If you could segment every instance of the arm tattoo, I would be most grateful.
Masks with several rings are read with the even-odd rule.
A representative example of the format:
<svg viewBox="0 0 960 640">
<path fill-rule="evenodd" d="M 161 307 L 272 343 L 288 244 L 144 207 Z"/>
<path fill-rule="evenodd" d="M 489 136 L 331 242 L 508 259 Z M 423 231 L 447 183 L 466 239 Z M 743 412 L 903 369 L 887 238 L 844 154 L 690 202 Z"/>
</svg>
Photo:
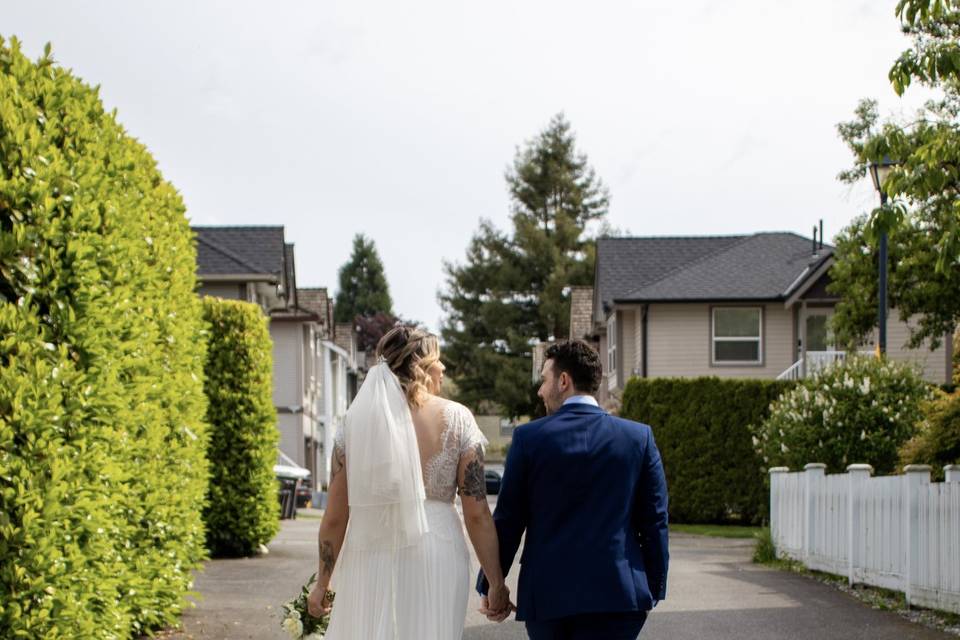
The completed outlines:
<svg viewBox="0 0 960 640">
<path fill-rule="evenodd" d="M 336 562 L 336 557 L 334 553 L 333 546 L 330 541 L 321 541 L 319 545 L 320 559 L 323 571 L 327 576 L 331 576 Z"/>
<path fill-rule="evenodd" d="M 484 458 L 482 445 L 478 444 L 475 449 L 475 454 L 474 459 L 469 462 L 465 468 L 463 482 L 458 493 L 463 497 L 472 497 L 479 501 L 486 501 L 486 487 L 484 473 Z"/>
<path fill-rule="evenodd" d="M 336 474 L 343 470 L 346 462 L 345 457 L 345 449 L 340 445 L 335 445 L 333 451 L 331 463 L 331 473 L 330 477 L 331 483 Z"/>
</svg>

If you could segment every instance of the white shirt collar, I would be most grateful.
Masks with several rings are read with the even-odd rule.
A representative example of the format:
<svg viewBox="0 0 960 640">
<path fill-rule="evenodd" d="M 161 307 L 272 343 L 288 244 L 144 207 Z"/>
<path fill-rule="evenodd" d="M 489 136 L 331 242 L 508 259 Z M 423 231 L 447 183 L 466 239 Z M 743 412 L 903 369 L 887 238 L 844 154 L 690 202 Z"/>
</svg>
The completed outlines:
<svg viewBox="0 0 960 640">
<path fill-rule="evenodd" d="M 572 404 L 586 404 L 595 406 L 600 407 L 597 401 L 592 395 L 576 395 L 569 398 L 563 402 L 563 405 Z"/>
</svg>

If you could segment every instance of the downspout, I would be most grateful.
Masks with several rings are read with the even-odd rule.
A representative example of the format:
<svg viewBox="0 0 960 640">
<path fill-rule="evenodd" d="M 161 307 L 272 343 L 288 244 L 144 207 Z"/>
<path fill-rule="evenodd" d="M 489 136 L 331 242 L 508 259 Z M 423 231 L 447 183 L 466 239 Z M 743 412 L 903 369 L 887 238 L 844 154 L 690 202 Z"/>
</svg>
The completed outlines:
<svg viewBox="0 0 960 640">
<path fill-rule="evenodd" d="M 648 324 L 649 304 L 644 304 L 642 308 L 641 335 L 641 378 L 648 378 Z"/>
</svg>

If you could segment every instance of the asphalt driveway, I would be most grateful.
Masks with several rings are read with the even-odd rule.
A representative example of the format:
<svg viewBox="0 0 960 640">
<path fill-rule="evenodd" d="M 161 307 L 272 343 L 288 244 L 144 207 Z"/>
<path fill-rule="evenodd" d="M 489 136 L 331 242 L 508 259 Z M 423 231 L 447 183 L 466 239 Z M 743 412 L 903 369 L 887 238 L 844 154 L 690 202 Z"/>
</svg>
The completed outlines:
<svg viewBox="0 0 960 640">
<path fill-rule="evenodd" d="M 651 615 L 641 638 L 645 640 L 738 640 L 746 638 L 777 640 L 811 639 L 816 640 L 954 640 L 958 638 L 908 622 L 892 612 L 874 610 L 831 587 L 798 575 L 760 567 L 750 563 L 751 541 L 714 539 L 692 536 L 671 537 L 671 567 L 667 598 Z M 286 639 L 279 626 L 279 609 L 282 602 L 296 594 L 300 584 L 315 570 L 317 519 L 302 518 L 284 522 L 279 535 L 269 546 L 269 555 L 248 559 L 211 561 L 197 579 L 195 588 L 204 596 L 197 608 L 184 615 L 184 630 L 169 637 L 181 639 Z M 472 597 L 463 640 L 526 638 L 522 624 L 511 620 L 498 625 L 490 623 L 476 611 L 480 599 Z M 516 574 L 510 580 L 512 590 L 516 588 Z"/>
</svg>

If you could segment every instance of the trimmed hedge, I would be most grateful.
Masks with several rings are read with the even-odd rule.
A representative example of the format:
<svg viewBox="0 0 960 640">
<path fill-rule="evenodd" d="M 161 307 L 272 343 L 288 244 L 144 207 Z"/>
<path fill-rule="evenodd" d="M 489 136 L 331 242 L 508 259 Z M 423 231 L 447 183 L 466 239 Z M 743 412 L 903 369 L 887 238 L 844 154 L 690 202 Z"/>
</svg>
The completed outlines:
<svg viewBox="0 0 960 640">
<path fill-rule="evenodd" d="M 195 293 L 195 249 L 182 201 L 175 189 L 163 179 L 147 149 L 125 133 L 112 114 L 105 112 L 97 92 L 54 63 L 48 50 L 35 64 L 21 54 L 19 42 L 0 39 L 0 638 L 126 638 L 176 622 L 192 580 L 191 571 L 205 556 L 201 508 L 207 482 L 205 408 L 202 380 L 205 353 L 200 302 Z"/>
<path fill-rule="evenodd" d="M 204 313 L 209 335 L 205 389 L 208 400 L 207 418 L 211 431 L 209 454 L 211 473 L 207 506 L 204 512 L 209 550 L 216 556 L 245 556 L 253 554 L 261 543 L 269 542 L 279 529 L 278 485 L 273 469 L 277 459 L 279 434 L 272 394 L 272 341 L 267 328 L 267 321 L 258 305 L 239 301 L 204 298 Z"/>
<path fill-rule="evenodd" d="M 690 379 L 661 378 L 649 379 L 632 378 L 624 390 L 621 416 L 652 426 L 663 461 L 669 492 L 669 514 L 673 521 L 685 523 L 759 522 L 767 511 L 767 495 L 762 461 L 753 448 L 750 426 L 765 420 L 770 403 L 791 387 L 791 383 L 765 380 L 704 378 Z"/>
</svg>

